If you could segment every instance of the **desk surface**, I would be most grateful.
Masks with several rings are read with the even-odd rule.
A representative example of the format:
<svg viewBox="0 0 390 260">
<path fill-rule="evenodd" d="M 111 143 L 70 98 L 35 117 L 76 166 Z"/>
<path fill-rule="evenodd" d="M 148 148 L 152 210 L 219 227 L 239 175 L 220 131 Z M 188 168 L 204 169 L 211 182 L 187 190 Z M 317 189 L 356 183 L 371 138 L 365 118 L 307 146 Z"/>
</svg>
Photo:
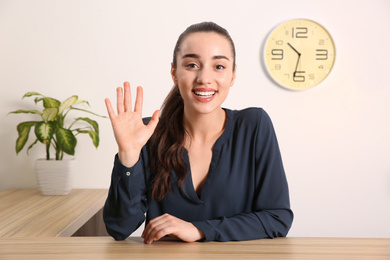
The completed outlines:
<svg viewBox="0 0 390 260">
<path fill-rule="evenodd" d="M 103 189 L 73 189 L 68 196 L 42 196 L 38 190 L 32 189 L 24 189 L 22 190 L 6 190 L 0 192 L 0 237 L 45 237 L 70 236 L 73 234 L 102 208 L 107 197 L 107 190 Z"/>
<path fill-rule="evenodd" d="M 374 260 L 379 259 L 390 259 L 390 239 L 340 238 L 282 238 L 235 242 L 223 242 L 187 243 L 176 241 L 157 241 L 150 245 L 144 244 L 142 239 L 131 237 L 124 241 L 115 241 L 109 237 L 66 237 L 44 238 L 12 238 L 0 238 L 0 259 L 119 259 L 225 259 L 297 259 L 302 260 L 329 259 L 333 260 L 354 259 Z"/>
</svg>

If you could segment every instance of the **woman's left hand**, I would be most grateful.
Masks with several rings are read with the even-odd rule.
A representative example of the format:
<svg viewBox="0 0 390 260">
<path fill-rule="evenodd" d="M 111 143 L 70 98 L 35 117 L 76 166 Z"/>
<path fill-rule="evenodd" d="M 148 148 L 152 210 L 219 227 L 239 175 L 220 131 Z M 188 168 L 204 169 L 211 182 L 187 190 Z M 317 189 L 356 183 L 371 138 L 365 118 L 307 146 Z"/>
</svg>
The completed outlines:
<svg viewBox="0 0 390 260">
<path fill-rule="evenodd" d="M 143 238 L 146 244 L 150 244 L 154 241 L 156 241 L 165 236 L 169 236 L 173 237 L 178 238 L 186 242 L 193 242 L 204 238 L 204 233 L 197 228 L 191 223 L 184 221 L 180 219 L 168 214 L 164 214 L 151 220 L 145 228 L 143 233 L 141 237 Z"/>
</svg>

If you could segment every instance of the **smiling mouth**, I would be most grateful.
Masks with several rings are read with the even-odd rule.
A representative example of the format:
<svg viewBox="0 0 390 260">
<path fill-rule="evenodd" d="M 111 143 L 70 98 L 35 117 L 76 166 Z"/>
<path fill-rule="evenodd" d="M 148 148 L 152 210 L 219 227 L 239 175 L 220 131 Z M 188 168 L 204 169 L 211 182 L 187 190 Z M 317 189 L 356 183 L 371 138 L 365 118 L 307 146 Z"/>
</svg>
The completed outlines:
<svg viewBox="0 0 390 260">
<path fill-rule="evenodd" d="M 200 97 L 205 98 L 209 98 L 215 95 L 216 91 L 194 91 L 194 94 Z"/>
</svg>

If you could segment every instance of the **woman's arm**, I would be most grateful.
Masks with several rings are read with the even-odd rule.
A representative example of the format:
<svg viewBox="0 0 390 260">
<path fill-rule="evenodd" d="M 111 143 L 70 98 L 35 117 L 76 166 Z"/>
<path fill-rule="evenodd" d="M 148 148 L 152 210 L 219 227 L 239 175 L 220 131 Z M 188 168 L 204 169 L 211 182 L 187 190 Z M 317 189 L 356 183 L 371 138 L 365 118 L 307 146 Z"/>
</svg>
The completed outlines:
<svg viewBox="0 0 390 260">
<path fill-rule="evenodd" d="M 108 113 L 110 118 L 118 148 L 118 153 L 115 159 L 111 182 L 108 197 L 105 204 L 103 213 L 107 230 L 109 234 L 118 240 L 122 240 L 128 237 L 145 219 L 144 214 L 147 208 L 146 197 L 145 173 L 141 153 L 141 151 L 153 133 L 159 120 L 159 110 L 156 111 L 148 124 L 144 124 L 142 117 L 143 92 L 141 87 L 137 87 L 137 95 L 134 108 L 132 108 L 131 95 L 131 91 L 129 83 L 125 81 L 123 89 L 117 87 L 117 113 L 116 115 L 109 99 L 105 100 Z"/>
<path fill-rule="evenodd" d="M 103 218 L 108 232 L 114 239 L 119 240 L 125 239 L 139 227 L 145 221 L 145 212 L 147 211 L 146 188 L 145 174 L 143 168 L 143 161 L 141 158 L 134 167 L 129 168 L 121 164 L 118 157 L 116 155 L 113 169 L 111 183 L 107 199 L 103 209 Z"/>
</svg>

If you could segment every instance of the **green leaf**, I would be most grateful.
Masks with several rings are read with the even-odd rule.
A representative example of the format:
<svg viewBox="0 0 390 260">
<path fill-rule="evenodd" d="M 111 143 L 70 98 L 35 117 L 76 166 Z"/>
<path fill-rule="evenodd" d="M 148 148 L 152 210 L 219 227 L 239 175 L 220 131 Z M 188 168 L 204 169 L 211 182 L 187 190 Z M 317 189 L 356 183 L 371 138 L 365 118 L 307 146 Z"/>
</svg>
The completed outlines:
<svg viewBox="0 0 390 260">
<path fill-rule="evenodd" d="M 86 103 L 89 107 L 90 105 L 88 101 L 81 100 L 77 100 L 74 104 L 77 104 Z"/>
<path fill-rule="evenodd" d="M 78 96 L 75 95 L 67 99 L 63 102 L 61 104 L 59 108 L 59 114 L 62 114 L 64 110 L 68 109 L 69 108 L 78 100 Z"/>
<path fill-rule="evenodd" d="M 8 112 L 11 114 L 27 113 L 33 114 L 37 114 L 41 115 L 43 114 L 39 111 L 35 110 L 15 110 L 17 111 Z"/>
<path fill-rule="evenodd" d="M 95 147 L 97 148 L 99 145 L 99 137 L 98 133 L 97 133 L 93 131 L 88 131 L 89 135 L 91 138 Z"/>
<path fill-rule="evenodd" d="M 77 140 L 71 131 L 67 129 L 61 128 L 57 128 L 56 130 L 56 134 L 58 146 L 59 149 L 70 155 L 74 155 L 75 151 L 75 147 L 77 143 Z"/>
<path fill-rule="evenodd" d="M 36 97 L 34 100 L 35 104 L 36 104 L 40 101 L 44 99 L 43 95 L 42 97 Z"/>
<path fill-rule="evenodd" d="M 52 139 L 54 132 L 55 128 L 55 124 L 52 122 L 40 122 L 36 124 L 35 129 L 35 134 L 38 140 L 43 143 L 46 144 Z"/>
<path fill-rule="evenodd" d="M 30 97 L 35 95 L 40 96 L 44 96 L 42 94 L 35 92 L 29 92 L 25 94 L 22 99 L 26 97 Z"/>
<path fill-rule="evenodd" d="M 89 130 L 85 130 L 77 129 L 75 130 L 79 133 L 88 133 L 91 138 L 93 143 L 96 148 L 99 146 L 99 140 L 100 142 L 99 135 L 99 134 L 94 131 Z"/>
<path fill-rule="evenodd" d="M 88 123 L 92 126 L 96 133 L 99 133 L 99 127 L 97 122 L 88 118 L 82 118 L 80 117 L 75 120 L 76 121 L 80 121 L 80 120 L 84 121 Z"/>
<path fill-rule="evenodd" d="M 43 99 L 43 104 L 45 108 L 59 108 L 61 104 L 61 102 L 53 98 L 50 98 L 46 97 L 44 98 Z"/>
<path fill-rule="evenodd" d="M 16 143 L 16 152 L 17 154 L 22 150 L 28 139 L 31 127 L 37 124 L 39 122 L 33 121 L 27 121 L 29 122 L 25 122 L 21 123 L 17 126 L 18 136 Z"/>
<path fill-rule="evenodd" d="M 40 140 L 37 139 L 33 142 L 35 143 L 33 143 L 29 146 L 27 150 L 27 154 L 28 154 L 30 149 Z"/>
<path fill-rule="evenodd" d="M 106 116 L 102 116 L 87 110 L 74 107 L 71 107 L 71 109 L 72 109 L 85 112 L 92 114 L 99 117 L 106 118 Z"/>
<path fill-rule="evenodd" d="M 48 108 L 44 109 L 42 116 L 42 119 L 47 122 L 48 121 L 54 121 L 56 118 L 58 114 L 59 109 L 54 107 L 52 108 Z"/>
</svg>

